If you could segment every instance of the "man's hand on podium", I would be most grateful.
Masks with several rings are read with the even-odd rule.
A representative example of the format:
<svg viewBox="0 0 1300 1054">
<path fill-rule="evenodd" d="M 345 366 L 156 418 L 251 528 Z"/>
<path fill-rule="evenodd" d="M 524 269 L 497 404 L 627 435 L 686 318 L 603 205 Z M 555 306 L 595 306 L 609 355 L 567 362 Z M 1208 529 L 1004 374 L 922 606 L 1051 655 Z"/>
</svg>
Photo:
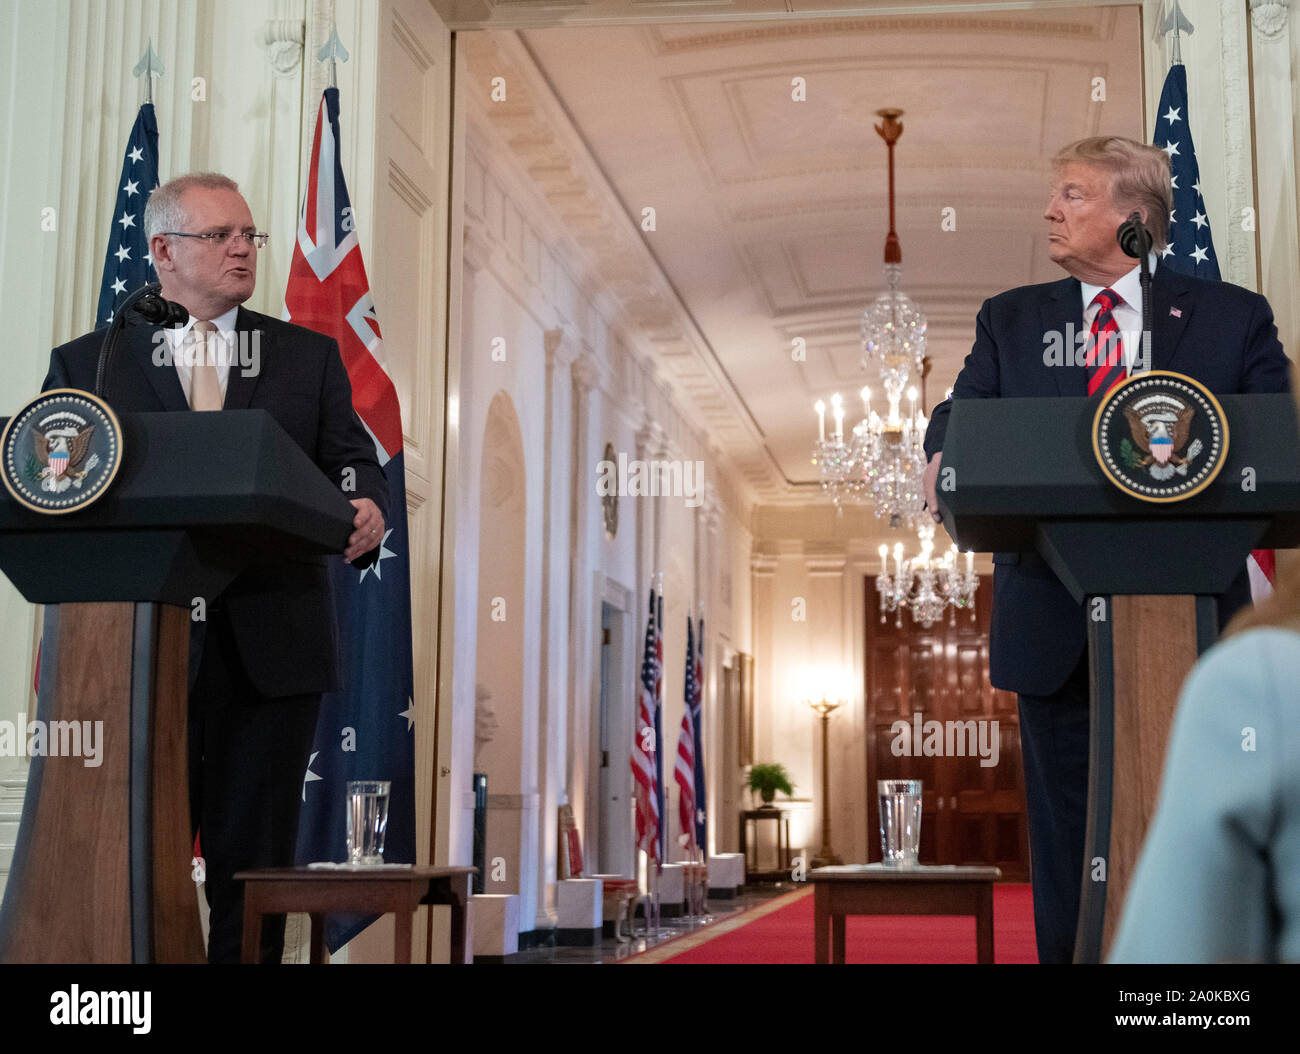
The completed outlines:
<svg viewBox="0 0 1300 1054">
<path fill-rule="evenodd" d="M 354 531 L 349 538 L 347 547 L 343 555 L 346 561 L 350 563 L 379 544 L 383 541 L 385 524 L 384 519 L 378 508 L 372 500 L 367 498 L 351 499 L 351 504 L 358 510 L 353 522 Z"/>
<path fill-rule="evenodd" d="M 926 507 L 935 523 L 942 521 L 937 501 L 937 480 L 942 458 L 942 451 L 937 451 L 930 459 L 924 472 L 924 486 Z"/>
</svg>

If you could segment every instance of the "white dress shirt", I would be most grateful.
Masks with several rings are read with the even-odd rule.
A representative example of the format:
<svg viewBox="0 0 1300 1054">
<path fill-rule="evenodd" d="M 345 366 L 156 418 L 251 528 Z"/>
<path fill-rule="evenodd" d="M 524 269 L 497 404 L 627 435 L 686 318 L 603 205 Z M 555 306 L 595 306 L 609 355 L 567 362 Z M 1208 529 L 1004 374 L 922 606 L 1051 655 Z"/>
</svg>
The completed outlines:
<svg viewBox="0 0 1300 1054">
<path fill-rule="evenodd" d="M 1101 306 L 1091 303 L 1098 292 L 1106 288 L 1113 290 L 1124 301 L 1111 311 L 1120 332 L 1126 370 L 1130 377 L 1134 372 L 1134 358 L 1140 348 L 1142 335 L 1142 293 L 1139 272 L 1139 267 L 1136 263 L 1131 270 L 1108 287 L 1081 282 L 1084 332 L 1089 332 Z M 1149 255 L 1149 271 L 1154 276 L 1157 265 L 1157 255 L 1153 250 Z M 1142 373 L 1151 368 L 1150 362 L 1144 362 Z"/>
<path fill-rule="evenodd" d="M 191 403 L 192 364 L 191 359 L 197 350 L 185 342 L 197 320 L 192 316 L 186 324 L 166 331 L 171 346 L 173 362 L 187 403 Z M 225 396 L 234 346 L 234 328 L 238 310 L 238 306 L 211 320 L 218 330 L 219 343 L 215 362 L 223 401 Z"/>
</svg>

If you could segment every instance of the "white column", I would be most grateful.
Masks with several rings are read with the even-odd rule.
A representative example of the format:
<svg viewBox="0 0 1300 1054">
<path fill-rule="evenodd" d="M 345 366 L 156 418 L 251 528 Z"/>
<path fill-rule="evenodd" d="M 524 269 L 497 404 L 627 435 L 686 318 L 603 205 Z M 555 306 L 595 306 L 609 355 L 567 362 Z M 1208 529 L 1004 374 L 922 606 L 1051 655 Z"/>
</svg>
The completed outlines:
<svg viewBox="0 0 1300 1054">
<path fill-rule="evenodd" d="M 1256 133 L 1255 137 L 1257 200 L 1255 208 L 1261 260 L 1259 288 L 1271 304 L 1283 346 L 1294 357 L 1300 349 L 1300 305 L 1296 304 L 1295 291 L 1300 288 L 1300 231 L 1297 227 L 1297 199 L 1295 113 L 1292 91 L 1293 70 L 1287 0 L 1251 0 L 1253 79 Z M 1240 227 L 1241 216 L 1227 218 Z"/>
<path fill-rule="evenodd" d="M 718 705 L 716 654 L 712 642 L 717 641 L 722 608 L 721 597 L 721 570 L 720 537 L 721 511 L 715 490 L 711 486 L 700 516 L 701 527 L 697 537 L 702 536 L 701 576 L 703 585 L 703 617 L 705 621 L 704 640 L 697 643 L 703 658 L 703 673 L 701 731 L 706 782 L 705 797 L 708 820 L 708 844 L 701 847 L 707 854 L 719 850 L 718 821 L 721 810 L 720 784 L 723 778 L 722 723 Z"/>
<path fill-rule="evenodd" d="M 479 275 L 490 267 L 495 248 L 478 227 L 466 221 L 463 232 L 462 307 L 461 321 L 462 367 L 457 388 L 456 425 L 461 431 L 460 456 L 449 469 L 457 474 L 449 489 L 449 506 L 455 509 L 456 533 L 447 539 L 446 558 L 454 562 L 454 618 L 447 620 L 451 641 L 451 731 L 450 772 L 437 774 L 448 779 L 439 786 L 449 787 L 448 860 L 467 863 L 472 858 L 474 794 L 470 785 L 474 771 L 479 563 L 480 501 L 477 477 L 481 454 L 475 456 L 484 422 L 473 422 L 478 434 L 464 427 L 464 416 L 471 405 L 476 381 L 475 366 L 483 358 L 469 350 L 475 346 L 474 303 Z"/>
<path fill-rule="evenodd" d="M 589 813 L 593 784 L 599 777 L 588 768 L 592 704 L 593 646 L 596 629 L 592 624 L 592 610 L 599 611 L 593 596 L 596 539 L 593 527 L 598 515 L 595 481 L 598 457 L 595 438 L 595 396 L 600 376 L 597 362 L 587 353 L 576 358 L 571 364 L 573 419 L 573 454 L 571 466 L 572 526 L 570 561 L 568 646 L 569 650 L 569 676 L 567 734 L 565 745 L 565 784 L 575 812 L 575 820 L 588 846 L 598 830 L 597 817 Z"/>
<path fill-rule="evenodd" d="M 747 798 L 743 788 L 743 769 L 750 764 L 770 760 L 769 753 L 773 741 L 771 717 L 777 704 L 776 695 L 778 681 L 774 673 L 776 662 L 777 621 L 781 619 L 782 633 L 789 632 L 790 609 L 788 598 L 776 599 L 776 573 L 780 562 L 776 552 L 754 551 L 750 560 L 752 608 L 752 654 L 754 658 L 752 757 L 741 757 L 734 778 L 739 782 L 734 799 L 738 810 L 745 807 Z M 737 846 L 735 831 L 738 813 L 728 818 L 731 829 L 726 830 L 726 848 L 734 850 Z"/>
<path fill-rule="evenodd" d="M 569 581 L 568 538 L 570 508 L 572 388 L 570 373 L 572 345 L 562 328 L 545 331 L 546 376 L 545 405 L 544 512 L 542 558 L 542 598 L 538 784 L 541 801 L 541 825 L 539 833 L 539 879 L 541 884 L 535 928 L 542 929 L 556 926 L 556 889 L 558 858 L 558 807 L 567 802 L 565 747 L 567 739 L 568 660 L 570 585 Z"/>
</svg>

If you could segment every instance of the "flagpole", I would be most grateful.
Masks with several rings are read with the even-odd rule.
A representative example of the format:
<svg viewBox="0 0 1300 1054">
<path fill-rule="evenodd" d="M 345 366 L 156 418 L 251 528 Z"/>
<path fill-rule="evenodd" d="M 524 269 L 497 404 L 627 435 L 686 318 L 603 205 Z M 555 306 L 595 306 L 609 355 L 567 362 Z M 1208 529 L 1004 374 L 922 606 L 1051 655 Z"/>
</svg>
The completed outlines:
<svg viewBox="0 0 1300 1054">
<path fill-rule="evenodd" d="M 153 105 L 152 85 L 154 76 L 161 76 L 166 72 L 160 59 L 152 47 L 152 40 L 151 36 L 148 40 L 146 51 L 133 69 L 133 75 L 138 78 L 144 74 L 146 85 L 146 95 L 145 104 Z"/>
<path fill-rule="evenodd" d="M 342 44 L 337 32 L 331 10 L 331 31 L 328 40 L 317 52 L 317 59 L 322 62 L 329 61 L 329 78 L 328 87 L 337 89 L 337 61 L 347 62 L 349 58 L 349 54 Z"/>
</svg>

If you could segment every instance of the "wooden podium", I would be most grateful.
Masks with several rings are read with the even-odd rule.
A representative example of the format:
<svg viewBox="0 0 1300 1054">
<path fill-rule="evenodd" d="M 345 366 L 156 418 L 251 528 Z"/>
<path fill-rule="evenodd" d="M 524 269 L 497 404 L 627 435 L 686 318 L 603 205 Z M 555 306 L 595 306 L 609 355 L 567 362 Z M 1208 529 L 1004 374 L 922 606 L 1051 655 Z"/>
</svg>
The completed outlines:
<svg viewBox="0 0 1300 1054">
<path fill-rule="evenodd" d="M 113 487 L 100 501 L 78 512 L 53 517 L 28 510 L 0 490 L 0 567 L 27 600 L 47 607 L 37 720 L 54 729 L 54 722 L 103 722 L 98 766 L 74 755 L 32 758 L 15 856 L 0 913 L 0 962 L 205 962 L 193 877 L 187 758 L 187 698 L 191 620 L 244 569 L 259 560 L 343 552 L 355 509 L 265 410 L 209 412 L 123 414 L 123 463 Z"/>
<path fill-rule="evenodd" d="M 1098 402 L 1080 398 L 954 400 L 945 443 L 943 466 L 952 487 L 937 493 L 946 528 L 962 549 L 1039 554 L 1086 611 L 1091 668 L 1091 746 L 1089 799 L 1076 962 L 1100 962 L 1111 944 L 1148 824 L 1156 808 L 1166 744 L 1182 682 L 1199 654 L 1213 644 L 1218 633 L 1217 596 L 1225 592 L 1254 548 L 1289 548 L 1300 544 L 1300 445 L 1293 397 L 1283 394 L 1219 396 L 1232 435 L 1226 461 L 1214 483 L 1180 503 L 1154 504 L 1126 496 L 1106 479 L 1092 451 L 1091 426 Z"/>
</svg>

